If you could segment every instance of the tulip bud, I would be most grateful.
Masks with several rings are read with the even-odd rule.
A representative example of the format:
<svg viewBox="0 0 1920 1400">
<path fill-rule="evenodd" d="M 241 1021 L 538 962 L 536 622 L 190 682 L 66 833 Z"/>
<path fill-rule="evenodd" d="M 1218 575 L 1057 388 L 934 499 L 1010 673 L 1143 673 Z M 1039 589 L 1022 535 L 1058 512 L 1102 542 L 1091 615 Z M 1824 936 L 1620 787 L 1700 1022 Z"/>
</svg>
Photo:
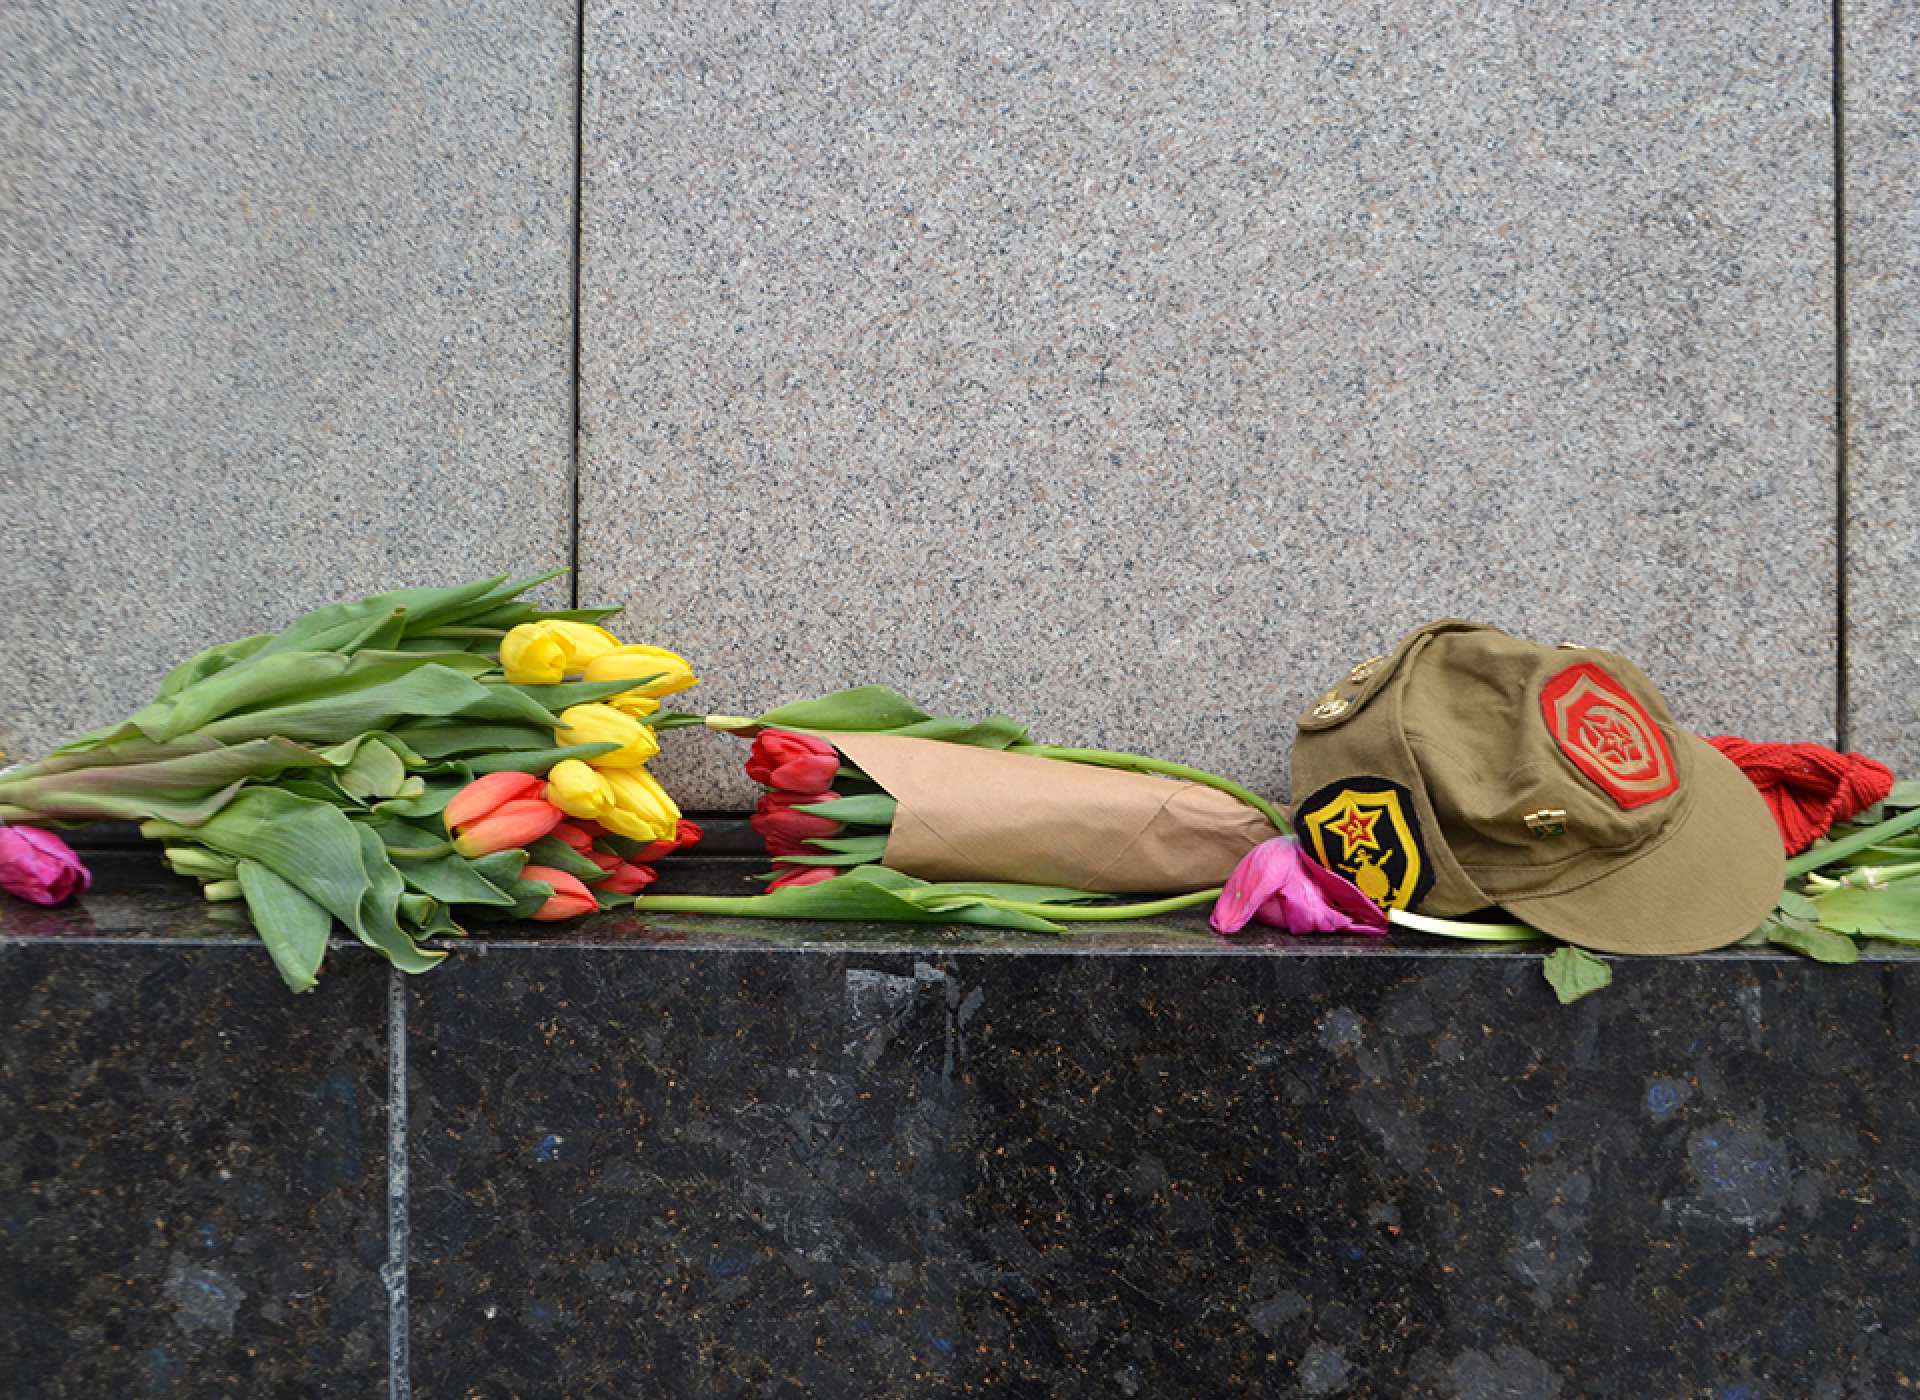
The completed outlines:
<svg viewBox="0 0 1920 1400">
<path fill-rule="evenodd" d="M 640 767 L 659 752 L 659 742 L 652 728 L 606 704 L 590 703 L 567 707 L 560 715 L 555 741 L 562 746 L 603 743 L 619 743 L 619 749 L 594 757 L 592 766 L 604 770 Z"/>
<path fill-rule="evenodd" d="M 444 810 L 443 817 L 447 830 L 452 832 L 478 821 L 505 803 L 532 797 L 542 783 L 538 776 L 514 771 L 502 771 L 483 776 L 460 790 Z"/>
<path fill-rule="evenodd" d="M 504 803 L 479 820 L 463 828 L 453 843 L 457 853 L 470 859 L 502 850 L 524 847 L 548 834 L 563 820 L 564 814 L 559 808 L 541 798 L 529 798 Z"/>
<path fill-rule="evenodd" d="M 615 807 L 614 794 L 604 775 L 583 761 L 568 759 L 555 764 L 549 772 L 545 793 L 546 799 L 571 817 L 584 821 L 597 822 Z"/>
<path fill-rule="evenodd" d="M 651 713 L 660 698 L 688 689 L 699 682 L 686 658 L 667 649 L 637 644 L 617 646 L 587 662 L 584 678 L 589 681 L 607 681 L 631 679 L 641 682 L 632 690 L 622 693 L 609 702 L 623 709 L 649 701 L 656 702 L 639 713 Z"/>
<path fill-rule="evenodd" d="M 523 881 L 539 881 L 550 885 L 555 893 L 527 917 L 540 921 L 557 921 L 596 911 L 599 906 L 591 890 L 574 875 L 554 868 L 530 864 L 522 868 L 518 878 Z"/>
<path fill-rule="evenodd" d="M 765 886 L 769 891 L 787 887 L 806 886 L 822 883 L 835 877 L 841 872 L 832 867 L 816 866 L 793 866 L 776 864 L 777 876 Z"/>
<path fill-rule="evenodd" d="M 68 845 L 54 833 L 32 826 L 0 826 L 0 888 L 18 897 L 41 905 L 53 905 L 89 888 L 92 875 Z"/>
<path fill-rule="evenodd" d="M 512 628 L 502 640 L 500 650 L 501 662 L 509 683 L 527 685 L 557 684 L 565 679 L 569 655 L 563 643 L 537 623 L 525 623 Z"/>
<path fill-rule="evenodd" d="M 581 673 L 591 660 L 621 646 L 618 638 L 601 627 L 562 619 L 549 619 L 516 625 L 501 641 L 501 661 L 509 682 L 520 684 L 552 684 Z"/>
<path fill-rule="evenodd" d="M 793 854 L 794 850 L 774 851 L 774 842 L 795 843 L 838 836 L 842 830 L 841 824 L 824 817 L 792 809 L 838 799 L 838 794 L 830 792 L 818 793 L 769 792 L 762 795 L 750 823 L 775 854 Z"/>
<path fill-rule="evenodd" d="M 216 903 L 236 901 L 244 897 L 243 888 L 237 878 L 206 882 L 203 886 L 203 896 L 209 903 Z"/>
<path fill-rule="evenodd" d="M 681 813 L 673 800 L 644 768 L 616 768 L 604 770 L 601 775 L 612 789 L 616 806 L 597 819 L 612 832 L 635 840 L 658 841 L 669 839 L 677 833 Z"/>
<path fill-rule="evenodd" d="M 697 844 L 703 837 L 704 833 L 696 823 L 689 819 L 682 818 L 678 823 L 674 837 L 654 842 L 634 852 L 629 859 L 637 863 L 652 864 L 677 850 Z"/>
<path fill-rule="evenodd" d="M 812 736 L 778 730 L 765 730 L 755 737 L 751 753 L 745 764 L 748 777 L 764 786 L 789 792 L 822 793 L 831 788 L 840 766 L 840 755 L 830 743 Z"/>
<path fill-rule="evenodd" d="M 647 865 L 630 862 L 620 862 L 606 877 L 594 882 L 594 887 L 599 890 L 616 894 L 636 894 L 655 881 L 657 873 Z"/>
<path fill-rule="evenodd" d="M 573 822 L 563 821 L 549 834 L 577 852 L 591 855 L 595 836 Z"/>
</svg>

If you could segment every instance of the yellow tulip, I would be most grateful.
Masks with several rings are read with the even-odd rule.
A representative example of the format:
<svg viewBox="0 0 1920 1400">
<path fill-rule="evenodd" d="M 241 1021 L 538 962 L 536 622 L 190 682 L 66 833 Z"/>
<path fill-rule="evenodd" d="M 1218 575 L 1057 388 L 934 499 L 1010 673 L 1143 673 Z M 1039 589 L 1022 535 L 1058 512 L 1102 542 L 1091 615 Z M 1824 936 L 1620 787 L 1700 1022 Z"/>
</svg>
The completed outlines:
<svg viewBox="0 0 1920 1400">
<path fill-rule="evenodd" d="M 603 628 L 562 619 L 550 619 L 517 625 L 501 642 L 501 660 L 509 682 L 516 684 L 556 684 L 570 675 L 580 674 L 593 660 L 622 646 L 618 638 Z"/>
<path fill-rule="evenodd" d="M 567 707 L 559 714 L 555 740 L 559 746 L 616 742 L 621 748 L 592 758 L 592 764 L 596 769 L 607 770 L 638 767 L 659 752 L 659 742 L 653 730 L 636 719 L 605 704 L 590 703 Z"/>
<path fill-rule="evenodd" d="M 569 652 L 569 672 L 579 672 L 595 660 L 621 647 L 620 639 L 605 629 L 594 625 L 561 619 L 550 619 L 538 624 L 560 640 Z"/>
<path fill-rule="evenodd" d="M 657 712 L 660 708 L 660 703 L 637 690 L 633 690 L 616 694 L 607 698 L 602 702 L 628 715 L 638 718 L 644 718 Z"/>
<path fill-rule="evenodd" d="M 656 780 L 643 768 L 607 769 L 602 775 L 612 789 L 616 806 L 599 819 L 608 829 L 632 839 L 652 841 L 672 839 L 677 833 L 681 814 L 677 805 Z"/>
<path fill-rule="evenodd" d="M 561 640 L 545 630 L 542 623 L 525 623 L 512 628 L 501 641 L 500 658 L 508 681 L 513 684 L 532 685 L 556 684 L 565 679 L 569 654 Z"/>
<path fill-rule="evenodd" d="M 598 821 L 615 807 L 614 791 L 603 775 L 584 762 L 570 759 L 555 764 L 549 772 L 545 792 L 546 800 L 570 816 L 578 819 Z"/>
<path fill-rule="evenodd" d="M 617 647 L 594 658 L 587 665 L 584 678 L 590 681 L 632 679 L 645 682 L 616 697 L 613 704 L 631 697 L 658 699 L 690 688 L 699 682 L 686 658 L 667 649 L 639 644 L 629 644 Z"/>
</svg>

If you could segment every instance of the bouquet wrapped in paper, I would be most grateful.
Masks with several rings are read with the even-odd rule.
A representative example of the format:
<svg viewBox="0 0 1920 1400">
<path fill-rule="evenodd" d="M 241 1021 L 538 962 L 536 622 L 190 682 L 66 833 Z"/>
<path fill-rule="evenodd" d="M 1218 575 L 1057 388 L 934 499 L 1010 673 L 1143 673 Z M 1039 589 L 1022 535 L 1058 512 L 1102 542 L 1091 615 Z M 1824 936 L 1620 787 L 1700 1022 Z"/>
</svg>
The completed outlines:
<svg viewBox="0 0 1920 1400">
<path fill-rule="evenodd" d="M 871 685 L 785 706 L 752 718 L 708 716 L 708 726 L 753 739 L 746 771 L 766 789 L 753 819 L 775 862 L 767 895 L 745 898 L 642 896 L 638 908 L 801 918 L 968 922 L 1057 931 L 1063 919 L 1136 917 L 1211 901 L 1248 854 L 1286 829 L 1283 814 L 1240 784 L 1187 766 L 1139 755 L 1037 744 L 1020 722 L 998 715 L 976 722 L 929 714 L 895 691 Z M 1118 907 L 1102 897 L 1121 894 L 1163 897 Z"/>
</svg>

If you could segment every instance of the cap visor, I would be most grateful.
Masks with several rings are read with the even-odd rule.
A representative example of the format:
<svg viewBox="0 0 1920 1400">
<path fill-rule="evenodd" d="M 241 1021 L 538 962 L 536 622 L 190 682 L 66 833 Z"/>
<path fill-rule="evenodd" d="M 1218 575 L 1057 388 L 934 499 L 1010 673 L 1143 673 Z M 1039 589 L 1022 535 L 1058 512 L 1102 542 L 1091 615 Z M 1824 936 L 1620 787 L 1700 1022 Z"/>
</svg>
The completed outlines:
<svg viewBox="0 0 1920 1400">
<path fill-rule="evenodd" d="M 1719 948 L 1740 940 L 1759 926 L 1779 900 L 1785 877 L 1785 854 L 1779 830 L 1757 788 L 1734 763 L 1692 733 L 1670 730 L 1668 735 L 1687 750 L 1692 797 L 1681 828 L 1648 853 L 1592 881 L 1561 893 L 1500 901 L 1516 917 L 1564 941 L 1593 950 L 1629 954 L 1680 954 Z"/>
</svg>

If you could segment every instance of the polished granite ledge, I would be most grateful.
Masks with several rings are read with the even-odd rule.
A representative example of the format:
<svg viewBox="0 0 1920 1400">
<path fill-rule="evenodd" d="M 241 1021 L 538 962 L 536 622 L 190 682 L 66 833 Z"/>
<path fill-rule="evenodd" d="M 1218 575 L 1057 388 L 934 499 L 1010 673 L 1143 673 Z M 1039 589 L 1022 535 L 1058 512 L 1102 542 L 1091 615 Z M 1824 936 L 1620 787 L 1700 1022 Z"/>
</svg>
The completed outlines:
<svg viewBox="0 0 1920 1400">
<path fill-rule="evenodd" d="M 248 931 L 225 923 L 142 853 L 93 850 L 97 892 L 63 911 L 0 910 L 0 1119 L 0 1374 L 28 1396 L 1117 1396 L 1828 1397 L 1904 1394 L 1920 1381 L 1920 1105 L 1912 1091 L 1920 986 L 1895 949 L 1841 969 L 1761 950 L 1615 963 L 1615 986 L 1568 1008 L 1555 1003 L 1530 951 L 1419 940 L 1222 942 L 1196 917 L 1058 939 L 1003 933 L 609 915 L 566 929 L 518 924 L 472 938 L 430 976 L 402 979 L 357 945 L 338 946 L 314 995 L 288 996 Z M 755 866 L 723 838 L 674 877 L 683 887 L 728 888 Z"/>
</svg>

